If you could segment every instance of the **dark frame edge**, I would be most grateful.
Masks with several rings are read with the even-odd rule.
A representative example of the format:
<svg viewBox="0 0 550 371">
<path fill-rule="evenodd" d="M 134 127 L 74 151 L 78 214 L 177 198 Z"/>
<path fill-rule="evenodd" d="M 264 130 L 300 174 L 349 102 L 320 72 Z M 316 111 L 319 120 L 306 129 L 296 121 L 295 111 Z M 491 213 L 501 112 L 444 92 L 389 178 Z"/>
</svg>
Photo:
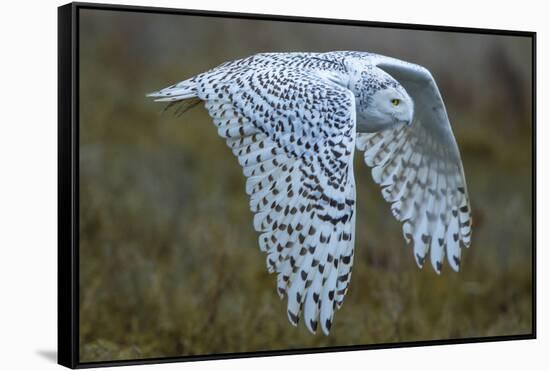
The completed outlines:
<svg viewBox="0 0 550 371">
<path fill-rule="evenodd" d="M 133 5 L 127 5 L 103 3 L 73 2 L 73 6 L 83 9 L 140 12 L 162 14 L 193 15 L 207 17 L 216 17 L 258 20 L 292 22 L 305 23 L 376 27 L 415 30 L 468 33 L 507 36 L 532 37 L 536 31 L 520 30 L 494 29 L 484 28 L 420 24 L 414 23 L 390 22 L 361 20 L 340 18 L 333 18 L 279 15 L 263 13 L 247 13 L 223 11 L 180 8 L 173 8 L 153 6 Z"/>
<path fill-rule="evenodd" d="M 524 341 L 535 340 L 536 336 L 532 333 L 528 334 L 504 335 L 470 338 L 439 340 L 425 340 L 394 343 L 385 343 L 365 345 L 357 345 L 333 346 L 317 348 L 305 348 L 274 350 L 233 353 L 224 353 L 203 355 L 162 357 L 156 358 L 127 359 L 104 361 L 98 361 L 79 363 L 77 367 L 79 369 L 105 367 L 110 367 L 174 363 L 211 361 L 222 360 L 243 359 L 247 358 L 298 355 L 312 355 L 316 354 L 387 349 L 412 348 L 430 346 L 461 345 L 472 345 L 482 343 L 490 343 L 508 341 Z"/>
<path fill-rule="evenodd" d="M 536 203 L 537 187 L 537 33 L 533 32 L 531 36 L 532 46 L 532 131 L 532 196 L 532 281 L 532 307 L 532 334 L 534 339 L 537 339 L 537 252 L 537 207 Z"/>
<path fill-rule="evenodd" d="M 75 166 L 74 155 L 76 146 L 75 139 L 75 116 L 77 112 L 74 99 L 77 74 L 75 67 L 76 57 L 75 53 L 76 39 L 75 8 L 74 4 L 69 4 L 58 7 L 58 286 L 58 313 L 57 324 L 58 328 L 57 341 L 58 347 L 57 362 L 61 365 L 71 368 L 76 368 L 78 364 L 78 299 L 76 286 L 78 282 L 77 271 L 78 260 L 74 235 L 74 195 Z"/>
<path fill-rule="evenodd" d="M 536 259 L 536 105 L 537 94 L 536 77 L 536 55 L 537 33 L 533 31 L 525 31 L 473 28 L 365 21 L 262 14 L 196 10 L 173 8 L 77 2 L 74 2 L 58 7 L 58 363 L 69 368 L 85 368 L 216 360 L 293 355 L 409 347 L 467 344 L 520 340 L 537 340 Z M 532 328 L 529 334 L 504 335 L 472 338 L 428 340 L 406 342 L 318 348 L 305 348 L 201 355 L 86 362 L 79 362 L 79 303 L 78 286 L 79 282 L 78 231 L 79 190 L 78 185 L 78 149 L 79 145 L 78 108 L 78 39 L 79 35 L 78 14 L 79 9 L 90 9 L 157 13 L 247 19 L 344 25 L 467 33 L 525 37 L 530 38 L 532 42 L 532 120 L 533 130 L 532 134 L 533 246 L 532 267 L 533 287 Z"/>
</svg>

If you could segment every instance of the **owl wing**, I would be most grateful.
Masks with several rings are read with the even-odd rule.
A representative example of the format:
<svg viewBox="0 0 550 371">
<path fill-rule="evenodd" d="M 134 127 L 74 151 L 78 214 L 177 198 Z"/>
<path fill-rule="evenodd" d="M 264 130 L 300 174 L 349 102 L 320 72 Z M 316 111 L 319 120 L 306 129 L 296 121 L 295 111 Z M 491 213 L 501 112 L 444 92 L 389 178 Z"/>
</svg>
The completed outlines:
<svg viewBox="0 0 550 371">
<path fill-rule="evenodd" d="M 382 187 L 382 194 L 386 201 L 390 202 L 393 215 L 403 223 L 403 233 L 407 243 L 412 242 L 414 253 L 418 266 L 422 268 L 428 251 L 434 271 L 440 273 L 445 254 L 450 265 L 456 271 L 460 270 L 461 246 L 469 247 L 471 238 L 471 221 L 469 201 L 460 153 L 452 131 L 443 101 L 434 79 L 425 68 L 390 58 L 382 58 L 376 65 L 391 75 L 402 84 L 414 101 L 415 117 L 412 126 L 401 126 L 376 133 L 358 134 L 357 141 L 357 148 L 363 151 L 366 164 L 371 167 L 373 180 Z"/>
<path fill-rule="evenodd" d="M 335 310 L 341 306 L 350 280 L 353 258 L 355 189 L 352 164 L 355 141 L 355 99 L 350 91 L 318 76 L 282 68 L 244 69 L 236 65 L 215 70 L 152 94 L 160 100 L 175 102 L 181 97 L 186 98 L 196 96 L 203 101 L 218 130 L 238 160 L 246 177 L 246 191 L 250 198 L 250 209 L 255 214 L 253 224 L 256 231 L 260 232 L 259 243 L 261 250 L 267 254 L 267 267 L 270 272 L 277 272 L 277 290 L 282 299 L 287 294 L 287 311 L 290 322 L 296 326 L 303 312 L 306 327 L 314 334 L 319 321 L 324 334 L 329 334 Z"/>
</svg>

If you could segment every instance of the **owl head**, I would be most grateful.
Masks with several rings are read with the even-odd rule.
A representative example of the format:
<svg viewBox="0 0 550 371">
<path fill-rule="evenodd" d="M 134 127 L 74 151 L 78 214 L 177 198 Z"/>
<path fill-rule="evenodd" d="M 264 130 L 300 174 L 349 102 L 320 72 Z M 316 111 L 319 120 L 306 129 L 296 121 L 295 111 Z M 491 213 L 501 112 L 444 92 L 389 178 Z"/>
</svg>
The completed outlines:
<svg viewBox="0 0 550 371">
<path fill-rule="evenodd" d="M 374 132 L 394 127 L 398 125 L 412 125 L 414 114 L 414 103 L 412 99 L 403 87 L 395 79 L 385 72 L 378 68 L 374 67 L 361 71 L 358 75 L 351 87 L 356 99 L 357 121 L 357 130 L 360 132 Z"/>
</svg>

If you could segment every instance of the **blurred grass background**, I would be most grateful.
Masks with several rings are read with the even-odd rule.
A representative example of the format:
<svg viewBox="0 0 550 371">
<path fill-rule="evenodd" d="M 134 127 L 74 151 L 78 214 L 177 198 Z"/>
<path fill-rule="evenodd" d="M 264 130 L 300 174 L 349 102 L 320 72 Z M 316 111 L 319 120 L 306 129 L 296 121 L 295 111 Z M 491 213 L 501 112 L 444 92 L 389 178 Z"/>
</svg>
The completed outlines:
<svg viewBox="0 0 550 371">
<path fill-rule="evenodd" d="M 81 10 L 80 21 L 80 362 L 94 361 L 424 340 L 522 334 L 532 331 L 532 276 L 531 39 L 517 37 L 359 27 L 90 10 Z M 302 324 L 294 329 L 286 319 L 286 304 L 275 292 L 275 276 L 267 274 L 264 255 L 258 248 L 240 166 L 216 131 L 203 107 L 197 107 L 179 118 L 143 96 L 147 93 L 187 78 L 229 60 L 267 51 L 330 51 L 335 50 L 371 51 L 422 64 L 432 71 L 443 94 L 463 158 L 474 216 L 473 246 L 464 252 L 461 272 L 456 274 L 447 265 L 438 277 L 429 266 L 419 271 L 396 223 L 360 157 L 356 156 L 355 171 L 358 191 L 356 252 L 353 279 L 342 309 L 337 312 L 330 337 L 310 335 Z"/>
</svg>

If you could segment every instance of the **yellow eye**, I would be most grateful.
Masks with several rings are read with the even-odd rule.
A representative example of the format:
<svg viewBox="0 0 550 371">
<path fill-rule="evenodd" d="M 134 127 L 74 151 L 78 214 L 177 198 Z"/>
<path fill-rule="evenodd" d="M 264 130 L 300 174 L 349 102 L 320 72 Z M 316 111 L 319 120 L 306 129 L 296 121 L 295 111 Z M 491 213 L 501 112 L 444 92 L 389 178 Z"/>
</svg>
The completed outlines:
<svg viewBox="0 0 550 371">
<path fill-rule="evenodd" d="M 398 106 L 400 104 L 400 100 L 398 99 L 393 99 L 392 98 L 391 103 L 394 106 Z"/>
</svg>

